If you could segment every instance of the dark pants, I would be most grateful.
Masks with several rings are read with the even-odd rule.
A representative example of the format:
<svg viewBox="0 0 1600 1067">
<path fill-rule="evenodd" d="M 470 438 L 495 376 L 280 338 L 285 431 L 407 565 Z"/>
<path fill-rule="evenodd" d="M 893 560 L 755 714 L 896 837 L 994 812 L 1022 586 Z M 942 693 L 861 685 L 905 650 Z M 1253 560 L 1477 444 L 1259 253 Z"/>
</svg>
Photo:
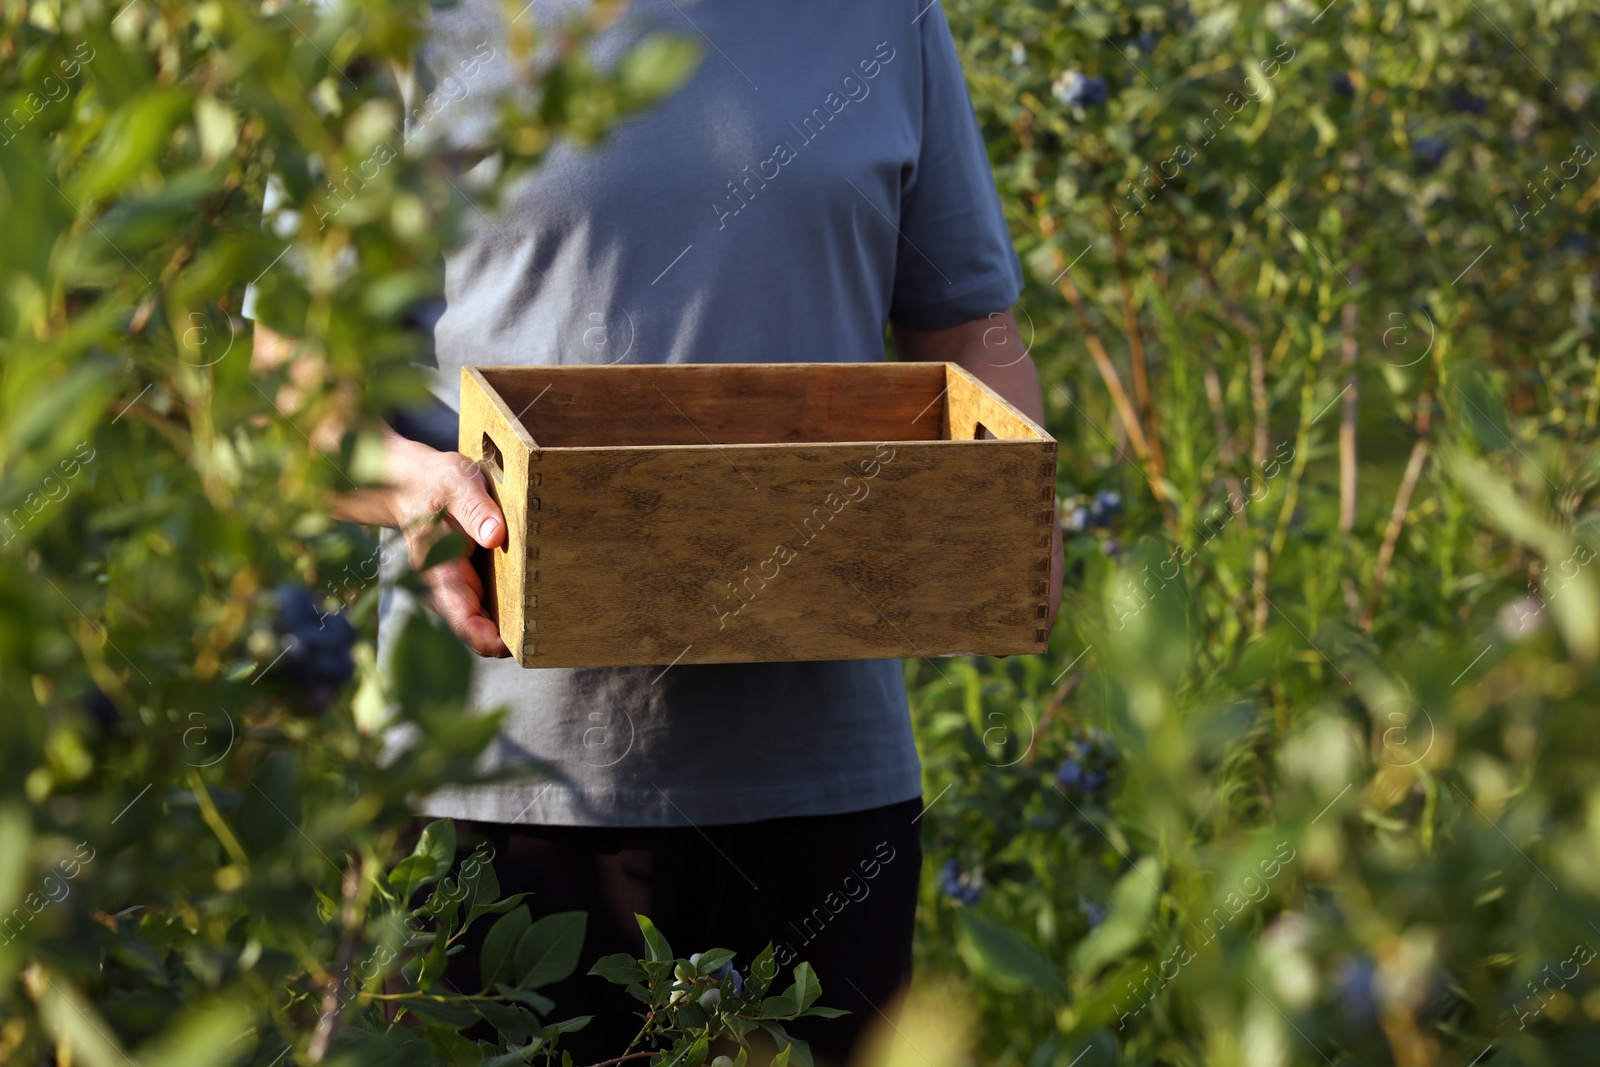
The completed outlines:
<svg viewBox="0 0 1600 1067">
<path fill-rule="evenodd" d="M 525 891 L 534 916 L 579 909 L 590 916 L 579 967 L 570 979 L 539 990 L 558 1004 L 549 1021 L 589 1014 L 596 1016 L 586 1029 L 561 1039 L 579 1065 L 618 1057 L 639 1028 L 642 1005 L 620 987 L 586 973 L 596 958 L 613 953 L 646 954 L 634 914 L 649 916 L 680 958 L 715 947 L 733 949 L 741 971 L 771 941 L 781 968 L 771 992 L 786 989 L 794 964 L 810 962 L 824 990 L 818 1004 L 852 1012 L 836 1020 L 804 1019 L 788 1027 L 793 1036 L 809 1041 L 820 1063 L 846 1061 L 853 1045 L 910 979 L 912 935 L 922 855 L 919 835 L 920 797 L 894 805 L 841 815 L 794 817 L 745 824 L 676 828 L 529 827 L 458 821 L 458 858 L 463 860 L 481 843 L 489 844 L 503 896 Z M 480 989 L 479 952 L 492 918 L 479 919 L 446 969 L 446 982 L 460 993 Z M 468 1036 L 495 1039 L 492 1031 Z"/>
</svg>

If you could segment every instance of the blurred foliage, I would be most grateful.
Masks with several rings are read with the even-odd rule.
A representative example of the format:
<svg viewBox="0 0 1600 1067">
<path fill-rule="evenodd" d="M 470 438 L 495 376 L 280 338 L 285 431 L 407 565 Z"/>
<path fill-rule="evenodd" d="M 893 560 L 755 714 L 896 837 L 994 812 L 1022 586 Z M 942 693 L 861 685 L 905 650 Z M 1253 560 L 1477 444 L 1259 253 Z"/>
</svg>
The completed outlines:
<svg viewBox="0 0 1600 1067">
<path fill-rule="evenodd" d="M 930 871 L 920 921 L 920 972 L 962 987 L 979 1011 L 974 1060 L 987 1065 L 1500 1065 L 1585 1063 L 1599 1031 L 1600 739 L 1589 718 L 1600 699 L 1594 438 L 1600 395 L 1594 314 L 1596 11 L 1566 0 L 1347 0 L 1035 3 L 947 2 L 1029 285 L 1016 316 L 1040 366 L 1061 455 L 1069 589 L 1049 659 L 907 664 L 925 762 Z"/>
<path fill-rule="evenodd" d="M 877 1055 L 885 1062 L 958 1062 L 1045 1065 L 1544 1064 L 1584 1062 L 1600 1018 L 1600 739 L 1585 718 L 1600 696 L 1594 438 L 1600 398 L 1594 331 L 1594 12 L 1570 0 L 1111 3 L 948 2 L 1029 284 L 1017 317 L 1040 365 L 1061 453 L 1069 592 L 1050 658 L 908 664 L 931 801 L 919 954 L 925 983 Z M 362 425 L 422 395 L 405 308 L 438 285 L 438 260 L 468 209 L 444 162 L 403 144 L 398 86 L 426 5 L 379 0 L 329 5 L 0 2 L 0 1048 L 16 1064 L 516 1063 L 548 1052 L 561 1014 L 539 998 L 573 923 L 534 924 L 468 861 L 452 876 L 441 827 L 412 843 L 407 803 L 441 783 L 467 780 L 496 720 L 461 718 L 467 653 L 438 627 L 412 624 L 392 683 L 379 676 L 370 637 L 380 553 L 368 534 L 328 520 L 325 496 L 375 477 L 370 432 L 313 447 L 319 426 Z M 587 64 L 582 39 L 619 12 L 602 3 L 502 117 L 503 182 L 562 135 L 588 141 L 683 78 L 687 46 L 663 40 L 613 76 Z M 514 980 L 466 997 L 435 986 L 444 948 L 468 920 L 501 925 Z M 238 299 L 254 278 L 267 322 L 308 341 L 310 377 L 251 367 Z M 280 235 L 258 225 L 267 172 L 323 224 Z M 489 1010 L 518 1036 L 490 1049 L 456 1036 L 463 1012 Z M 666 1036 L 688 1063 L 710 1022 L 680 1013 Z M 425 742 L 386 762 L 373 728 L 399 722 Z M 815 1000 L 809 971 L 773 1004 L 774 1017 Z M 666 944 L 611 976 L 661 970 Z M 671 960 L 676 982 L 704 986 L 698 963 Z"/>
<path fill-rule="evenodd" d="M 441 257 L 468 209 L 449 163 L 405 139 L 401 90 L 428 6 L 403 0 L 298 5 L 6 0 L 0 7 L 0 723 L 0 1063 L 162 1067 L 294 1063 L 505 1065 L 557 1060 L 560 1034 L 578 1024 L 536 991 L 573 971 L 585 925 L 581 913 L 533 920 L 476 853 L 457 866 L 452 825 L 437 822 L 416 840 L 411 804 L 441 784 L 475 780 L 474 760 L 495 735 L 499 717 L 463 715 L 470 654 L 442 627 L 420 618 L 402 632 L 395 679 L 380 676 L 370 632 L 383 554 L 368 532 L 330 521 L 329 494 L 373 483 L 379 417 L 425 395 L 416 364 L 424 340 L 404 319 L 410 304 L 439 288 Z M 622 116 L 672 91 L 695 65 L 699 47 L 679 37 L 653 37 L 609 72 L 595 69 L 582 46 L 621 9 L 604 2 L 545 43 L 508 7 L 510 61 L 527 76 L 500 108 L 498 187 L 537 161 L 554 137 L 594 141 Z M 713 1038 L 782 1031 L 781 1020 L 816 1012 L 817 978 L 802 966 L 788 992 L 762 997 L 774 975 L 748 977 L 749 1002 L 722 976 L 682 975 L 657 934 L 636 987 L 651 1016 L 630 1056 L 698 1065 Z M 239 301 L 253 278 L 262 319 L 306 344 L 294 367 L 253 365 Z M 441 982 L 446 956 L 471 922 L 491 923 L 482 990 L 454 991 Z M 317 226 L 262 229 L 262 197 L 269 172 Z M 377 727 L 391 722 L 418 743 L 386 754 Z M 469 1041 L 457 1031 L 480 1018 L 492 1022 L 499 1043 Z M 328 449 L 311 440 L 336 425 L 357 427 Z"/>
</svg>

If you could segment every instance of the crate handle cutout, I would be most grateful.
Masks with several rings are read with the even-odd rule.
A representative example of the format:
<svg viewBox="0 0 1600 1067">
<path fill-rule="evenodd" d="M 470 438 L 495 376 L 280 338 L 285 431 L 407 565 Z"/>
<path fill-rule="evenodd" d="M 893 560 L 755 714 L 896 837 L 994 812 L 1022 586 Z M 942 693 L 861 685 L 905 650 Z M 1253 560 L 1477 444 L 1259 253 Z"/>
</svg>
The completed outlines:
<svg viewBox="0 0 1600 1067">
<path fill-rule="evenodd" d="M 502 453 L 486 431 L 482 438 L 482 465 L 489 472 L 494 483 L 498 486 L 503 480 L 504 463 Z"/>
<path fill-rule="evenodd" d="M 992 440 L 997 439 L 997 435 L 981 422 L 974 423 L 973 440 Z"/>
</svg>

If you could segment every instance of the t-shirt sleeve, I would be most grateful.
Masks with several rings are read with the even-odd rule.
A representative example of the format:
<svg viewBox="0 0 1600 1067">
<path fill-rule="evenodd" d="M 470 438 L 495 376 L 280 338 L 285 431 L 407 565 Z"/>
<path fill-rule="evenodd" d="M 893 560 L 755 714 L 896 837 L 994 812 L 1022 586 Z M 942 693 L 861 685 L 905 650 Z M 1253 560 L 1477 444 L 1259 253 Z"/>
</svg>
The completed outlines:
<svg viewBox="0 0 1600 1067">
<path fill-rule="evenodd" d="M 917 161 L 902 185 L 899 244 L 890 314 L 891 320 L 914 329 L 939 329 L 982 318 L 1012 306 L 1022 290 L 1023 276 L 1002 211 L 988 157 L 942 5 L 934 2 L 920 17 L 922 104 L 920 148 Z"/>
</svg>

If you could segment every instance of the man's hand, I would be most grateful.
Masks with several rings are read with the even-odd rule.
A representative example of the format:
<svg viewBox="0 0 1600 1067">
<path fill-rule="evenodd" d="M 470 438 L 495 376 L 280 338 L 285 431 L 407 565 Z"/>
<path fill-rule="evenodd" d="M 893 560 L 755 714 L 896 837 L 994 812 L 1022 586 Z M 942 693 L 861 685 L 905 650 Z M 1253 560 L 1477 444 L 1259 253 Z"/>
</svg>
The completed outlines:
<svg viewBox="0 0 1600 1067">
<path fill-rule="evenodd" d="M 954 362 L 974 375 L 1041 426 L 1046 422 L 1039 373 L 1021 338 L 1011 311 L 1006 311 L 940 330 L 913 330 L 895 325 L 894 334 L 898 358 L 907 361 Z M 1064 568 L 1063 538 L 1058 513 L 1054 525 L 1051 561 L 1052 575 L 1049 590 L 1049 626 L 1054 627 L 1061 599 Z"/>
<path fill-rule="evenodd" d="M 442 452 L 384 428 L 385 488 L 357 490 L 334 498 L 329 509 L 336 518 L 357 523 L 400 528 L 406 540 L 411 566 L 420 569 L 432 547 L 451 530 L 463 531 L 469 542 L 463 555 L 432 567 L 421 575 L 430 592 L 431 605 L 470 649 L 486 657 L 510 657 L 496 624 L 484 611 L 484 584 L 469 559 L 472 544 L 490 550 L 506 542 L 507 528 L 502 512 L 488 493 L 481 472 L 473 461 L 458 452 Z M 253 369 L 266 370 L 296 356 L 297 343 L 257 324 L 254 333 Z M 344 429 L 339 426 L 319 426 L 312 437 L 325 439 L 334 450 Z M 287 417 L 299 407 L 298 394 L 291 390 L 277 397 L 278 409 Z"/>
<path fill-rule="evenodd" d="M 498 506 L 489 495 L 477 464 L 459 452 L 441 452 L 389 432 L 385 436 L 390 488 L 387 492 L 393 520 L 384 524 L 398 526 L 406 538 L 411 566 L 420 569 L 432 547 L 449 532 L 457 529 L 467 536 L 466 553 L 426 570 L 421 576 L 431 591 L 432 606 L 471 650 L 486 657 L 510 657 L 495 622 L 485 613 L 483 582 L 469 559 L 472 544 L 490 550 L 506 542 L 506 522 Z"/>
</svg>

